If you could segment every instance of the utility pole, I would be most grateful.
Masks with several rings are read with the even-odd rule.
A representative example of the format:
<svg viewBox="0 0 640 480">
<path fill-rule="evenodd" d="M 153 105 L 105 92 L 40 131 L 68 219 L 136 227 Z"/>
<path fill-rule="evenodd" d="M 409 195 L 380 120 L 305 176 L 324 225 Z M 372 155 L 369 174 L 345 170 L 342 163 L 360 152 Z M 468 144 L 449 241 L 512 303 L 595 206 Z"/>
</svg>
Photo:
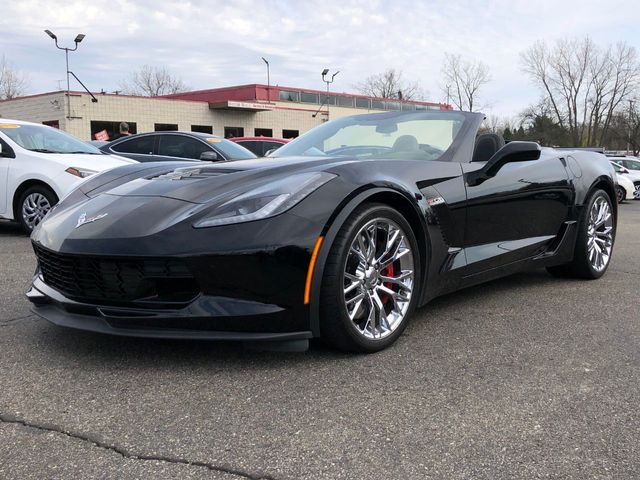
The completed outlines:
<svg viewBox="0 0 640 480">
<path fill-rule="evenodd" d="M 270 95 L 270 65 L 268 61 L 263 57 L 261 57 L 265 64 L 266 64 L 267 74 L 267 95 L 268 99 L 267 100 L 269 104 L 271 102 Z"/>
</svg>

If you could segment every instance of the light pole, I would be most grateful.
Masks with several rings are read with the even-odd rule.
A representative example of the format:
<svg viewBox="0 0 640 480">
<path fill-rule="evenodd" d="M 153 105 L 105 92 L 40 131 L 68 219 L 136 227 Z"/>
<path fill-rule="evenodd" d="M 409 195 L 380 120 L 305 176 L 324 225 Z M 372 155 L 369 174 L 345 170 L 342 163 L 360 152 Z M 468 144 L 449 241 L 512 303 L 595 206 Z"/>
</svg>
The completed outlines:
<svg viewBox="0 0 640 480">
<path fill-rule="evenodd" d="M 327 87 L 327 93 L 325 103 L 326 101 L 327 107 L 327 120 L 329 120 L 329 96 L 330 84 L 334 82 L 334 78 L 341 72 L 337 71 L 332 75 L 330 81 L 326 78 L 329 73 L 329 69 L 325 68 L 321 73 L 322 77 L 322 80 L 326 83 Z"/>
<path fill-rule="evenodd" d="M 263 57 L 261 57 L 265 64 L 266 64 L 267 74 L 267 81 L 268 103 L 270 103 L 270 65 L 268 61 Z"/>
<path fill-rule="evenodd" d="M 66 71 L 67 89 L 66 93 L 67 99 L 67 119 L 71 119 L 70 92 L 70 80 L 69 76 L 71 73 L 69 70 L 69 52 L 77 50 L 79 43 L 85 38 L 85 34 L 79 34 L 75 37 L 74 41 L 75 45 L 74 48 L 62 47 L 59 46 L 57 36 L 49 30 L 45 30 L 45 32 L 49 37 L 53 39 L 57 48 L 65 51 L 66 67 Z"/>
</svg>

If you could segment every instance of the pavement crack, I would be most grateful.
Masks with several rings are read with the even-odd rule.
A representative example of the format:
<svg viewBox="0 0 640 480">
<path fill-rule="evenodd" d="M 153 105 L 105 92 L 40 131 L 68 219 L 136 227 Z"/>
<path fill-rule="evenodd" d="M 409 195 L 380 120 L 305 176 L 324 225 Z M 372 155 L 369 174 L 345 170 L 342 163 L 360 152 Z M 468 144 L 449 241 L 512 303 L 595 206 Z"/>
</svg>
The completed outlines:
<svg viewBox="0 0 640 480">
<path fill-rule="evenodd" d="M 98 448 L 116 453 L 124 458 L 136 460 L 163 462 L 204 468 L 210 471 L 228 474 L 252 480 L 275 480 L 272 476 L 265 475 L 253 474 L 229 467 L 225 466 L 217 465 L 207 462 L 187 459 L 179 457 L 160 455 L 152 455 L 132 452 L 123 447 L 114 444 L 110 444 L 91 436 L 92 435 L 78 433 L 52 424 L 47 424 L 31 422 L 15 416 L 0 413 L 0 423 L 19 425 L 24 427 L 41 431 L 55 433 L 91 444 Z"/>
</svg>

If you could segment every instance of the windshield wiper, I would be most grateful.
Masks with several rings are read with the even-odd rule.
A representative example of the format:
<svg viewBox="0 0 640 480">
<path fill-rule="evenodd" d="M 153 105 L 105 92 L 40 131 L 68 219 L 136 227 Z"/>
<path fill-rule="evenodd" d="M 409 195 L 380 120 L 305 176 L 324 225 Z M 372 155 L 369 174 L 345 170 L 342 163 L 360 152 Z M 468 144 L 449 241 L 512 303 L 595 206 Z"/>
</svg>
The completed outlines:
<svg viewBox="0 0 640 480">
<path fill-rule="evenodd" d="M 63 153 L 74 154 L 83 154 L 98 155 L 104 153 L 102 152 L 96 152 L 78 151 L 73 151 L 69 152 L 65 152 Z"/>
<path fill-rule="evenodd" d="M 34 149 L 27 149 L 34 152 L 45 153 L 52 153 L 56 154 L 58 153 L 62 153 L 64 152 L 55 151 L 47 149 L 41 148 L 38 148 Z"/>
</svg>

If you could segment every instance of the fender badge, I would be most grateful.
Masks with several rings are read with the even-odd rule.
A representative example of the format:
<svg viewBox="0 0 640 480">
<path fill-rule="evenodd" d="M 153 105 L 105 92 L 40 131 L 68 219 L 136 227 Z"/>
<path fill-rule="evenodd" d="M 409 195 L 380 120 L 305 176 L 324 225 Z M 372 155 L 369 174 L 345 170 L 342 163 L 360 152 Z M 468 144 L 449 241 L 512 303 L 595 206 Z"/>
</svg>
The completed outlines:
<svg viewBox="0 0 640 480">
<path fill-rule="evenodd" d="M 86 211 L 79 216 L 75 228 L 77 228 L 85 224 L 91 223 L 103 218 L 107 216 L 108 214 L 109 213 L 100 214 L 93 217 L 91 217 L 87 218 L 86 213 Z"/>
<path fill-rule="evenodd" d="M 434 197 L 427 199 L 428 206 L 434 206 L 442 204 L 446 203 L 445 202 L 444 198 L 440 197 Z"/>
</svg>

